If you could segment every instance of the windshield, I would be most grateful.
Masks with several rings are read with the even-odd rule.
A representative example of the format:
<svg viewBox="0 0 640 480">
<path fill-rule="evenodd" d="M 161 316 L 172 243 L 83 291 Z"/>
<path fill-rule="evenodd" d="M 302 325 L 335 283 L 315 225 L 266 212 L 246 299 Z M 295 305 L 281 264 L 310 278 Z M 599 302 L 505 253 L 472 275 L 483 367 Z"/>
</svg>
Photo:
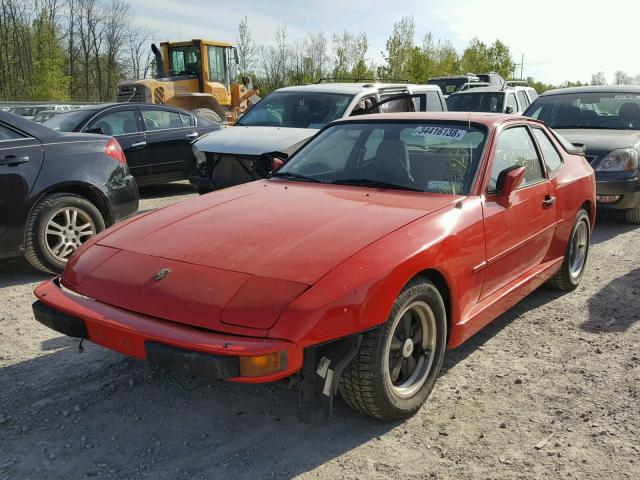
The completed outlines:
<svg viewBox="0 0 640 480">
<path fill-rule="evenodd" d="M 447 107 L 449 111 L 489 112 L 500 113 L 503 111 L 503 104 L 505 96 L 503 92 L 471 92 L 467 93 L 462 93 L 450 96 L 447 100 Z"/>
<path fill-rule="evenodd" d="M 47 127 L 60 132 L 73 132 L 84 120 L 95 112 L 95 110 L 81 110 L 83 109 L 59 114 L 43 122 L 42 124 Z"/>
<path fill-rule="evenodd" d="M 582 93 L 541 96 L 533 103 L 525 113 L 526 116 L 542 120 L 553 128 L 584 128 L 607 129 L 640 130 L 640 94 L 619 92 L 599 93 L 593 93 Z"/>
<path fill-rule="evenodd" d="M 308 128 L 319 129 L 334 120 L 343 116 L 346 109 L 354 95 L 317 92 L 274 92 L 263 99 L 243 116 L 237 125 L 248 126 L 271 126 L 297 128 Z"/>
<path fill-rule="evenodd" d="M 431 79 L 426 82 L 430 85 L 435 85 L 439 86 L 442 91 L 444 95 L 449 95 L 456 92 L 460 90 L 463 85 L 470 81 L 466 78 L 455 78 L 451 79 Z"/>
<path fill-rule="evenodd" d="M 301 149 L 280 169 L 272 176 L 287 178 L 292 180 L 422 191 L 436 193 L 467 194 L 470 190 L 483 149 L 486 136 L 485 130 L 468 124 L 448 123 L 411 123 L 399 122 L 387 123 L 367 122 L 339 124 L 328 128 Z"/>
</svg>

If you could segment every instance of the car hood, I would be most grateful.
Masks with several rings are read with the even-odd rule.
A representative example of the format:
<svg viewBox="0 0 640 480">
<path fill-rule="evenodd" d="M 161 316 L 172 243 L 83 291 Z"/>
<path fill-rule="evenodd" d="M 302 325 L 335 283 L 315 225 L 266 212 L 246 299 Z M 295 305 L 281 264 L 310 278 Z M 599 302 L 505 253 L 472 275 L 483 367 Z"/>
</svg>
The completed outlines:
<svg viewBox="0 0 640 480">
<path fill-rule="evenodd" d="M 204 152 L 244 155 L 260 155 L 273 152 L 284 152 L 294 145 L 314 135 L 318 130 L 314 129 L 271 127 L 249 126 L 234 126 L 210 133 L 194 144 L 197 149 Z"/>
<path fill-rule="evenodd" d="M 255 182 L 189 200 L 147 215 L 100 239 L 100 245 L 126 251 L 229 271 L 274 278 L 311 285 L 340 263 L 358 251 L 393 231 L 462 197 L 456 196 L 301 183 L 272 180 Z"/>
<path fill-rule="evenodd" d="M 591 129 L 553 129 L 556 131 L 570 142 L 576 144 L 585 144 L 587 153 L 597 155 L 619 148 L 626 148 L 634 146 L 640 139 L 640 131 L 632 130 Z"/>
</svg>

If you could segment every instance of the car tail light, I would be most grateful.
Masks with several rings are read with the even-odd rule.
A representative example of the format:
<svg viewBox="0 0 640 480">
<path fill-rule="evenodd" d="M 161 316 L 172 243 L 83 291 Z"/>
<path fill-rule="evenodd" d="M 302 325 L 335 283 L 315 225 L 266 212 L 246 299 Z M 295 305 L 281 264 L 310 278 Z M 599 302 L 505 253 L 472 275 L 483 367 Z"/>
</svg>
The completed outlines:
<svg viewBox="0 0 640 480">
<path fill-rule="evenodd" d="M 110 157 L 114 159 L 123 165 L 127 165 L 126 157 L 120 145 L 116 139 L 111 138 L 105 147 L 105 153 Z"/>
</svg>

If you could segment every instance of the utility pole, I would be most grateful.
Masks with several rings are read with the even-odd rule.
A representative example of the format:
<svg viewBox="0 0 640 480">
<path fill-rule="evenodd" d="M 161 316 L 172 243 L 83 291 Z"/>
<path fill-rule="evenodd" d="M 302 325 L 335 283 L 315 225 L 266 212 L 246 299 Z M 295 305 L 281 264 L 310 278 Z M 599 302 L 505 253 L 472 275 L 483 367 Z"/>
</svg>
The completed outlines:
<svg viewBox="0 0 640 480">
<path fill-rule="evenodd" d="M 521 59 L 521 65 L 520 63 L 521 70 L 520 79 L 523 79 L 523 72 L 524 58 L 524 54 L 523 52 Z"/>
<path fill-rule="evenodd" d="M 517 68 L 520 67 L 520 79 L 524 79 L 523 76 L 524 56 L 522 53 L 521 62 L 519 63 L 514 64 L 514 68 L 513 72 L 514 78 L 517 74 Z"/>
</svg>

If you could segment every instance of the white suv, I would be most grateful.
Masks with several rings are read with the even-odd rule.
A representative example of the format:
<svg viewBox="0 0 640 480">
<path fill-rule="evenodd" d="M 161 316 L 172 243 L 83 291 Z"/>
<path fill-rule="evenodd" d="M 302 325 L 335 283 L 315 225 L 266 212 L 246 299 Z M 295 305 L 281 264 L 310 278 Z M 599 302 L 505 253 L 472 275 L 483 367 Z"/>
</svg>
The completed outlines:
<svg viewBox="0 0 640 480">
<path fill-rule="evenodd" d="M 262 99 L 240 118 L 234 126 L 206 135 L 195 142 L 193 146 L 196 162 L 190 180 L 200 193 L 244 183 L 263 178 L 272 170 L 272 159 L 276 156 L 284 160 L 319 130 L 329 123 L 340 118 L 370 113 L 385 113 L 419 111 L 447 111 L 446 102 L 440 88 L 434 85 L 372 82 L 332 83 L 323 80 L 318 84 L 280 88 Z"/>
</svg>

